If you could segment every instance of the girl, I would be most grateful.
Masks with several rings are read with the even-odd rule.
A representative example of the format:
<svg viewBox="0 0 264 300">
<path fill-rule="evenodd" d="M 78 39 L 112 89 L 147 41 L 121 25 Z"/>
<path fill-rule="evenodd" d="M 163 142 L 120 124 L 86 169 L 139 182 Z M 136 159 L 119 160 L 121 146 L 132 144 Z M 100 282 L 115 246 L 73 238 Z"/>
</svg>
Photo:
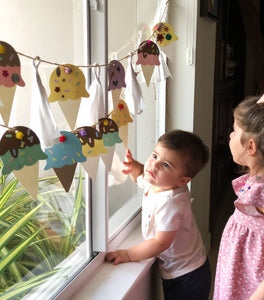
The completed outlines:
<svg viewBox="0 0 264 300">
<path fill-rule="evenodd" d="M 234 180 L 232 184 L 235 192 L 238 198 L 235 202 L 235 211 L 228 221 L 224 230 L 221 241 L 218 257 L 214 293 L 214 300 L 222 300 L 226 299 L 233 300 L 247 300 L 253 294 L 264 279 L 264 96 L 260 97 L 250 97 L 241 102 L 234 111 L 234 129 L 230 136 L 230 148 L 234 162 L 248 169 L 246 174 Z M 251 299 L 257 299 L 253 295 Z"/>
</svg>

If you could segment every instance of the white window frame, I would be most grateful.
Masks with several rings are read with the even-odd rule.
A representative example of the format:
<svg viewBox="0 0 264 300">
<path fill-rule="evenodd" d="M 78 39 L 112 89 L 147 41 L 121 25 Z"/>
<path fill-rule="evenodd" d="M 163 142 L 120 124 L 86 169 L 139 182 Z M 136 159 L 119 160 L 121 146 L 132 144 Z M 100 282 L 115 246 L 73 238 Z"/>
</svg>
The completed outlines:
<svg viewBox="0 0 264 300">
<path fill-rule="evenodd" d="M 108 174 L 104 164 L 101 159 L 98 167 L 97 178 L 101 180 L 90 181 L 89 187 L 88 187 L 91 198 L 91 207 L 87 209 L 91 214 L 91 238 L 92 250 L 95 255 L 87 265 L 69 282 L 57 294 L 55 298 L 57 300 L 69 299 L 69 295 L 74 295 L 89 279 L 104 262 L 105 256 L 105 252 L 116 248 L 141 221 L 141 212 L 139 208 L 130 218 L 119 227 L 109 240 L 108 237 L 108 226 L 109 222 L 108 213 L 107 193 L 108 185 Z M 83 0 L 86 7 L 86 16 L 88 32 L 87 33 L 87 64 L 95 63 L 108 64 L 108 47 L 107 49 L 108 39 L 107 25 L 108 19 L 108 0 Z M 157 83 L 157 98 L 161 100 L 156 102 L 156 109 L 157 115 L 159 121 L 156 128 L 156 136 L 158 137 L 165 132 L 166 95 L 166 81 Z M 101 68 L 101 80 L 103 88 L 105 103 L 108 103 L 107 82 L 107 73 L 106 68 Z M 76 256 L 81 257 L 82 253 L 82 247 L 80 247 L 64 262 L 71 261 L 72 257 Z M 53 280 L 50 277 L 50 282 Z M 106 111 L 108 110 L 106 105 Z"/>
</svg>

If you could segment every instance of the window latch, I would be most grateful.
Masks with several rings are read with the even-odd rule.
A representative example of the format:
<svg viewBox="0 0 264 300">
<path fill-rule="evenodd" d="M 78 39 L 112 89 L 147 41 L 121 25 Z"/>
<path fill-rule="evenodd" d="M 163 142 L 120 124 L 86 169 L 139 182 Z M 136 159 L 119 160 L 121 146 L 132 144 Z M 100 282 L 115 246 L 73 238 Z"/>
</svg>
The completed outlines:
<svg viewBox="0 0 264 300">
<path fill-rule="evenodd" d="M 90 2 L 90 8 L 94 10 L 98 10 L 98 0 L 92 0 L 88 1 Z"/>
</svg>

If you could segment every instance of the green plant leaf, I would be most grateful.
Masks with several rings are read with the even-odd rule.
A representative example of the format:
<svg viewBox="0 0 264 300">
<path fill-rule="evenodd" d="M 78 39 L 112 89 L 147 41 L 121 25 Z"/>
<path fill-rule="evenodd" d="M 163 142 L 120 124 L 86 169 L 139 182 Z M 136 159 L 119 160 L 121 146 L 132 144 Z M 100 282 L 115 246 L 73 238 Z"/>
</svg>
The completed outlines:
<svg viewBox="0 0 264 300">
<path fill-rule="evenodd" d="M 17 281 L 21 280 L 22 276 L 21 275 L 18 267 L 14 261 L 10 266 L 10 271 L 13 275 L 15 280 Z M 2 258 L 6 257 L 8 255 L 8 251 L 5 247 L 1 249 L 0 254 Z"/>
<path fill-rule="evenodd" d="M 17 232 L 21 230 L 26 223 L 30 220 L 32 216 L 44 203 L 41 203 L 33 209 L 27 214 L 19 219 L 11 226 L 0 235 L 0 242 L 1 248 L 5 246 L 8 242 L 9 241 L 14 237 Z"/>
<path fill-rule="evenodd" d="M 48 277 L 49 277 L 57 273 L 61 269 L 55 269 L 51 271 L 43 273 L 29 280 L 20 282 L 12 286 L 13 287 L 5 291 L 3 295 L 1 296 L 0 297 L 1 300 L 10 300 L 15 298 L 13 297 L 17 297 L 20 296 L 37 286 L 46 282 Z"/>
<path fill-rule="evenodd" d="M 22 255 L 23 251 L 25 250 L 39 233 L 42 229 L 37 230 L 35 233 L 25 240 L 15 248 L 11 251 L 10 251 L 6 257 L 0 260 L 0 274 L 2 274 L 7 267 L 19 256 Z"/>
<path fill-rule="evenodd" d="M 15 177 L 10 180 L 10 182 L 4 188 L 1 193 L 0 198 L 0 210 L 4 207 L 6 203 L 13 194 L 16 187 L 18 183 L 18 181 Z"/>
</svg>

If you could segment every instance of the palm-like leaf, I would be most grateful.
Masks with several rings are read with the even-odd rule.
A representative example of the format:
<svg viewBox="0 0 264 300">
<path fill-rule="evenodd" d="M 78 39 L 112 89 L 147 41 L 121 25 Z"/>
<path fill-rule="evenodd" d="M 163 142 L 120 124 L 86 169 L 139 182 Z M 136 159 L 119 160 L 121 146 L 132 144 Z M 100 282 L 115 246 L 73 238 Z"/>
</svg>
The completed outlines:
<svg viewBox="0 0 264 300">
<path fill-rule="evenodd" d="M 85 226 L 84 218 L 81 212 L 84 212 L 84 200 L 82 194 L 82 177 L 80 172 L 75 198 L 70 198 L 72 202 L 73 207 L 70 214 L 62 211 L 55 204 L 65 200 L 65 194 L 64 190 L 56 185 L 58 180 L 55 176 L 39 180 L 40 185 L 38 197 L 37 201 L 32 200 L 30 196 L 14 177 L 10 178 L 3 176 L 0 177 L 0 284 L 0 299 L 19 299 L 23 295 L 33 288 L 45 282 L 48 277 L 58 271 L 55 267 L 75 249 L 85 238 L 85 234 L 84 230 Z M 59 229 L 59 233 L 53 230 L 52 225 L 55 221 Z M 78 226 L 78 232 L 74 231 Z"/>
</svg>

